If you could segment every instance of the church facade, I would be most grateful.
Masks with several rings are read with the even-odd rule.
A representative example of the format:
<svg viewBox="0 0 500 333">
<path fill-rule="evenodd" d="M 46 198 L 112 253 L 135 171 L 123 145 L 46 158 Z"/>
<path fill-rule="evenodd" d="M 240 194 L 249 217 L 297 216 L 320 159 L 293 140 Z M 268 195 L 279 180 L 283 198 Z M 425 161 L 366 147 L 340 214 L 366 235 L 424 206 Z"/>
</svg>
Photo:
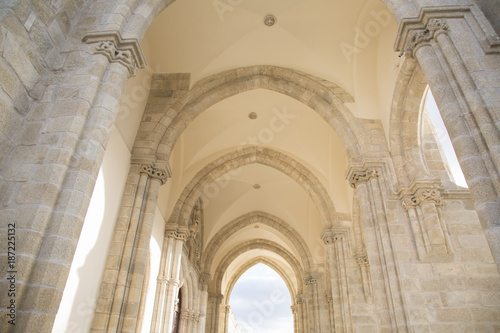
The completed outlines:
<svg viewBox="0 0 500 333">
<path fill-rule="evenodd" d="M 218 0 L 202 2 L 191 0 L 74 0 L 44 1 L 3 0 L 0 6 L 0 202 L 1 332 L 228 332 L 234 320 L 230 305 L 232 290 L 243 273 L 256 264 L 265 264 L 278 273 L 288 288 L 295 332 L 500 332 L 500 6 L 496 0 L 362 0 L 356 2 L 313 0 Z"/>
</svg>

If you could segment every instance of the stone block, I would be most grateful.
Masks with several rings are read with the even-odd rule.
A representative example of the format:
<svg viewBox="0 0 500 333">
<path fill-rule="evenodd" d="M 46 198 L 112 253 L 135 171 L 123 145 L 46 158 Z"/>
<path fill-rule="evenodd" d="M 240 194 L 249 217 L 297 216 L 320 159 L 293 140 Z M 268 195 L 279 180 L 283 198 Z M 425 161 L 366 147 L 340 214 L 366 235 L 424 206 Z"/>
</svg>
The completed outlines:
<svg viewBox="0 0 500 333">
<path fill-rule="evenodd" d="M 436 318 L 438 321 L 447 322 L 467 322 L 471 320 L 471 315 L 468 309 L 458 308 L 453 308 L 451 309 L 445 308 L 441 309 L 436 309 Z"/>
<path fill-rule="evenodd" d="M 7 33 L 7 37 L 5 41 L 4 57 L 7 61 L 12 67 L 26 88 L 29 90 L 33 89 L 36 83 L 40 80 L 40 76 L 29 58 L 17 43 L 14 37 L 9 33 Z"/>
</svg>

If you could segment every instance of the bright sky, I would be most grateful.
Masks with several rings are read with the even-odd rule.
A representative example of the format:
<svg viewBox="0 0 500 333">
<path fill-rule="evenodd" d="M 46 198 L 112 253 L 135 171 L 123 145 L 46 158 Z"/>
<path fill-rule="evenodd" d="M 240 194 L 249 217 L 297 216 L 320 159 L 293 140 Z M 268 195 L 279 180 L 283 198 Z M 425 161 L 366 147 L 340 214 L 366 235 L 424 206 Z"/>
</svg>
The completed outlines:
<svg viewBox="0 0 500 333">
<path fill-rule="evenodd" d="M 468 187 L 464 177 L 447 131 L 440 114 L 433 96 L 429 88 L 428 92 L 427 97 L 425 104 L 425 108 L 426 108 L 432 123 L 435 129 L 436 135 L 442 146 L 453 177 L 456 184 L 462 187 Z"/>
<path fill-rule="evenodd" d="M 245 272 L 236 283 L 230 298 L 230 306 L 242 330 L 242 333 L 293 333 L 293 318 L 291 310 L 291 301 L 289 292 L 284 282 L 281 278 L 274 270 L 263 264 L 257 264 Z"/>
</svg>

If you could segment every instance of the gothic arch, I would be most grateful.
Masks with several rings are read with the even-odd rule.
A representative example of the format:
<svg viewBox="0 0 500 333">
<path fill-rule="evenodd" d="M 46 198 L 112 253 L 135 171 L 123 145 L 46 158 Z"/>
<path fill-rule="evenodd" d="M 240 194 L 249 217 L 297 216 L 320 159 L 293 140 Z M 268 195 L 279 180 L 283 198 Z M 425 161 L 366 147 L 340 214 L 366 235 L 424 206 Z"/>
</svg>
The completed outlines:
<svg viewBox="0 0 500 333">
<path fill-rule="evenodd" d="M 270 251 L 282 257 L 290 266 L 294 272 L 297 282 L 297 291 L 298 293 L 302 292 L 302 279 L 304 275 L 304 271 L 299 262 L 291 253 L 280 245 L 268 240 L 260 239 L 255 239 L 241 243 L 233 248 L 225 255 L 223 260 L 217 266 L 214 277 L 212 281 L 212 288 L 219 294 L 221 293 L 222 281 L 225 273 L 230 264 L 239 256 L 251 250 L 258 249 Z"/>
<path fill-rule="evenodd" d="M 185 225 L 197 199 L 202 195 L 203 187 L 230 171 L 249 164 L 258 163 L 274 168 L 289 176 L 299 184 L 310 196 L 316 205 L 320 213 L 325 224 L 334 224 L 338 218 L 333 203 L 326 190 L 318 179 L 305 167 L 285 154 L 270 148 L 257 147 L 253 146 L 231 152 L 221 157 L 209 164 L 195 175 L 193 179 L 188 183 L 179 197 L 169 220 L 170 223 L 176 223 L 180 225 Z"/>
<path fill-rule="evenodd" d="M 148 138 L 144 141 L 138 140 L 134 143 L 133 156 L 155 156 L 157 160 L 168 164 L 168 159 L 177 139 L 192 120 L 211 106 L 229 97 L 255 89 L 265 89 L 277 92 L 291 97 L 315 110 L 335 131 L 339 137 L 350 160 L 359 161 L 364 152 L 362 147 L 369 147 L 369 137 L 361 123 L 344 104 L 354 101 L 351 95 L 334 83 L 292 69 L 262 65 L 234 69 L 207 77 L 196 83 L 189 92 L 182 97 L 173 106 L 169 106 L 164 110 L 164 114 L 152 131 L 139 128 L 137 138 Z"/>
<path fill-rule="evenodd" d="M 203 253 L 201 261 L 203 266 L 202 270 L 209 272 L 215 256 L 218 250 L 229 237 L 246 226 L 256 223 L 264 224 L 276 230 L 285 236 L 294 244 L 295 248 L 299 253 L 301 262 L 305 270 L 309 271 L 313 269 L 314 264 L 312 261 L 312 256 L 305 242 L 298 232 L 284 221 L 277 217 L 261 211 L 256 211 L 240 216 L 227 224 L 217 232 L 217 234 L 211 239 Z"/>
<path fill-rule="evenodd" d="M 433 179 L 435 178 L 428 172 L 423 159 L 419 141 L 419 127 L 422 98 L 427 86 L 427 82 L 417 62 L 412 59 L 406 59 L 400 72 L 393 99 L 393 106 L 391 111 L 390 148 L 394 161 L 395 168 L 400 185 L 406 186 L 416 179 Z"/>
<path fill-rule="evenodd" d="M 226 290 L 223 294 L 225 303 L 229 304 L 231 295 L 233 290 L 236 283 L 245 272 L 252 267 L 260 263 L 264 264 L 268 266 L 274 270 L 282 279 L 286 285 L 291 297 L 292 303 L 293 304 L 296 295 L 298 294 L 292 283 L 289 278 L 279 265 L 272 260 L 268 258 L 263 257 L 259 257 L 252 260 L 241 267 L 238 270 L 231 278 L 227 286 Z"/>
</svg>

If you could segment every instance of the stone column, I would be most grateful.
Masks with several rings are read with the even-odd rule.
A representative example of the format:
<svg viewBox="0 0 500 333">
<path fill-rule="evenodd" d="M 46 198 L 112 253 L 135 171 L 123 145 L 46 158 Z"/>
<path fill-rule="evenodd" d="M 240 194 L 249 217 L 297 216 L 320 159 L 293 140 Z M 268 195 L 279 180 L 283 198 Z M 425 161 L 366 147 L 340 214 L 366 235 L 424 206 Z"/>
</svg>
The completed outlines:
<svg viewBox="0 0 500 333">
<path fill-rule="evenodd" d="M 189 233 L 187 227 L 178 227 L 177 225 L 167 224 L 165 231 L 165 236 L 163 244 L 162 254 L 153 314 L 153 318 L 151 328 L 151 332 L 160 333 L 170 333 L 172 329 L 175 304 L 179 290 L 181 264 L 181 260 L 184 242 L 185 242 Z"/>
<path fill-rule="evenodd" d="M 226 333 L 228 333 L 229 327 L 230 312 L 231 310 L 230 305 L 225 305 L 224 310 L 224 328 L 223 332 Z"/>
<path fill-rule="evenodd" d="M 306 296 L 303 294 L 298 294 L 295 299 L 295 301 L 297 309 L 297 314 L 298 332 L 303 333 L 309 332 L 308 318 L 307 311 L 307 307 Z"/>
<path fill-rule="evenodd" d="M 350 302 L 348 289 L 349 289 L 346 271 L 346 248 L 345 239 L 348 233 L 347 228 L 337 228 L 333 228 L 324 230 L 321 237 L 325 243 L 327 250 L 327 263 L 331 279 L 330 283 L 333 302 L 334 324 L 335 332 L 353 332 L 352 318 L 350 306 Z"/>
<path fill-rule="evenodd" d="M 381 324 L 384 325 L 389 325 L 391 330 L 407 331 L 407 320 L 406 315 L 400 282 L 398 267 L 393 249 L 391 237 L 384 202 L 387 196 L 385 186 L 382 175 L 384 169 L 382 165 L 356 168 L 351 167 L 347 174 L 352 187 L 357 190 L 360 198 L 362 219 L 365 219 L 365 228 L 373 232 L 373 236 L 372 247 L 375 246 L 372 251 L 377 254 L 376 260 L 381 270 L 380 278 L 384 288 L 383 294 L 377 296 L 383 298 L 387 306 L 380 309 L 386 310 L 389 321 Z M 368 272 L 367 268 L 363 266 L 368 264 L 368 256 L 360 252 L 356 258 L 360 266 L 362 271 Z M 368 284 L 364 281 L 365 286 Z"/>
<path fill-rule="evenodd" d="M 219 333 L 219 321 L 221 304 L 223 299 L 223 294 L 216 294 L 214 295 L 208 295 L 208 302 L 210 310 L 211 311 L 207 311 L 207 320 L 206 333 Z"/>
<path fill-rule="evenodd" d="M 120 214 L 117 220 L 99 293 L 92 326 L 90 332 L 134 332 L 139 313 L 141 295 L 146 269 L 155 210 L 160 185 L 165 183 L 169 174 L 166 169 L 156 168 L 151 165 L 132 165 L 130 171 L 121 206 Z"/>
<path fill-rule="evenodd" d="M 329 290 L 325 292 L 325 296 L 327 301 L 328 306 L 329 320 L 329 325 L 331 330 L 334 331 L 335 329 L 335 322 L 334 313 L 333 302 L 333 298 L 331 290 Z"/>
<path fill-rule="evenodd" d="M 208 311 L 208 284 L 211 279 L 210 274 L 202 273 L 199 280 L 201 289 L 200 292 L 199 313 L 200 311 L 199 319 L 196 332 L 199 333 L 205 332 L 206 328 L 207 315 Z"/>
<path fill-rule="evenodd" d="M 402 200 L 403 207 L 408 211 L 408 213 L 417 249 L 418 256 L 421 261 L 437 262 L 447 262 L 452 260 L 453 256 L 450 249 L 444 226 L 440 218 L 437 206 L 441 204 L 440 191 L 436 188 L 422 188 L 420 185 L 414 194 L 405 195 Z"/>
<path fill-rule="evenodd" d="M 294 333 L 299 333 L 299 327 L 298 316 L 298 312 L 297 305 L 293 305 L 290 307 L 292 312 L 294 324 Z"/>
<path fill-rule="evenodd" d="M 319 289 L 319 282 L 320 274 L 313 274 L 304 278 L 304 282 L 306 286 L 307 286 L 309 290 L 309 294 L 311 295 L 311 301 L 309 305 L 310 310 L 309 312 L 312 316 L 313 324 L 313 328 L 314 332 L 322 333 L 321 332 L 320 306 Z"/>
<path fill-rule="evenodd" d="M 0 332 L 36 331 L 45 333 L 51 330 L 57 313 L 99 169 L 118 109 L 123 87 L 130 76 L 144 64 L 138 40 L 122 39 L 118 31 L 110 31 L 95 36 L 93 46 L 76 43 L 74 53 L 86 61 L 80 66 L 68 60 L 57 76 L 60 83 L 48 82 L 55 77 L 50 75 L 40 81 L 40 87 L 51 84 L 53 97 L 40 99 L 33 104 L 38 110 L 45 110 L 36 117 L 44 130 L 28 125 L 24 128 L 30 136 L 29 143 L 18 145 L 6 159 L 6 166 L 11 168 L 11 176 L 3 175 L 4 184 L 3 199 L 10 203 L 0 214 L 1 219 L 7 229 L 8 222 L 16 229 L 17 242 L 15 267 L 17 324 L 12 326 L 5 320 L 0 321 Z M 101 54 L 98 46 L 106 39 L 115 50 L 128 55 L 128 63 L 122 63 Z M 5 319 L 10 298 L 2 296 L 0 300 L 0 316 Z M 0 295 L 6 295 L 10 284 L 4 278 L 0 282 Z M 0 253 L 7 263 L 7 245 Z"/>
<path fill-rule="evenodd" d="M 181 309 L 179 325 L 179 332 L 182 333 L 186 333 L 191 332 L 189 329 L 192 321 L 191 314 L 190 310 L 186 309 Z M 167 331 L 170 332 L 172 331 Z"/>
<path fill-rule="evenodd" d="M 500 191 L 500 132 L 498 126 L 500 119 L 498 107 L 500 80 L 491 76 L 490 71 L 498 71 L 498 59 L 500 51 L 492 36 L 497 36 L 486 19 L 476 8 L 455 6 L 442 10 L 435 10 L 431 7 L 422 11 L 419 17 L 403 20 L 399 32 L 396 47 L 399 51 L 404 51 L 407 57 L 417 59 L 431 88 L 454 147 L 473 198 L 476 209 L 497 266 L 500 270 Z"/>
</svg>

